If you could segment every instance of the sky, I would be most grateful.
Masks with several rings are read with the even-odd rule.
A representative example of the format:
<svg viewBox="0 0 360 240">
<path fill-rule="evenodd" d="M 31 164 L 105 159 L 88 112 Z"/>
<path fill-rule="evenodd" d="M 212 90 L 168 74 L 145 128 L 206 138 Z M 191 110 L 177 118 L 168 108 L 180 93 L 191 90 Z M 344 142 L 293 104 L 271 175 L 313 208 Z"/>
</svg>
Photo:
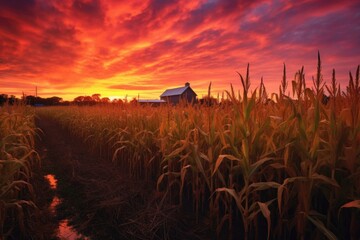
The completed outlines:
<svg viewBox="0 0 360 240">
<path fill-rule="evenodd" d="M 213 95 L 221 94 L 225 90 L 229 90 L 232 83 L 237 90 L 241 88 L 238 72 L 245 76 L 247 63 L 250 64 L 251 89 L 257 88 L 262 77 L 269 93 L 278 91 L 285 62 L 289 81 L 293 80 L 295 72 L 304 66 L 306 79 L 309 87 L 316 72 L 318 50 L 321 54 L 323 78 L 326 82 L 330 83 L 332 68 L 336 69 L 336 78 L 344 88 L 348 82 L 349 71 L 355 72 L 360 62 L 360 1 L 353 0 L 295 1 L 277 0 L 273 1 L 259 0 L 109 0 L 0 0 L 0 93 L 18 96 L 25 95 L 35 95 L 35 86 L 39 97 L 59 96 L 66 100 L 72 100 L 76 97 L 98 93 L 103 97 L 118 98 L 126 98 L 157 99 L 165 89 L 184 86 L 185 82 L 189 82 L 200 99 L 205 95 L 211 81 Z"/>
</svg>

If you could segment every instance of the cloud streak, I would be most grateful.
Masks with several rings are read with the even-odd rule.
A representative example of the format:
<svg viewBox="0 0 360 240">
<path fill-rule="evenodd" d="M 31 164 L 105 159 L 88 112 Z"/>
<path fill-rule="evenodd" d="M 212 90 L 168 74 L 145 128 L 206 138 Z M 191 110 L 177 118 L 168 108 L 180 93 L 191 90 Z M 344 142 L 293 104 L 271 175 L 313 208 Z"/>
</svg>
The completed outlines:
<svg viewBox="0 0 360 240">
<path fill-rule="evenodd" d="M 12 1 L 0 0 L 0 89 L 5 93 L 20 95 L 23 91 L 31 94 L 36 85 L 45 98 L 55 93 L 66 99 L 72 99 L 78 95 L 90 95 L 95 92 L 100 92 L 104 96 L 136 96 L 140 94 L 145 98 L 158 98 L 158 94 L 167 88 L 180 86 L 189 81 L 200 97 L 206 93 L 208 84 L 211 80 L 214 91 L 221 91 L 229 88 L 230 82 L 239 88 L 239 81 L 235 71 L 244 72 L 248 61 L 250 65 L 250 74 L 254 88 L 262 76 L 269 91 L 277 91 L 282 72 L 282 63 L 286 62 L 289 78 L 304 64 L 307 79 L 310 80 L 316 69 L 316 55 L 318 50 L 322 53 L 324 80 L 330 80 L 332 68 L 337 69 L 338 79 L 342 85 L 346 84 L 348 71 L 355 69 L 360 62 L 360 50 L 358 40 L 360 36 L 360 4 L 355 1 L 267 1 L 263 0 L 247 1 L 229 0 L 165 1 L 161 0 L 135 1 L 75 0 L 26 0 Z"/>
</svg>

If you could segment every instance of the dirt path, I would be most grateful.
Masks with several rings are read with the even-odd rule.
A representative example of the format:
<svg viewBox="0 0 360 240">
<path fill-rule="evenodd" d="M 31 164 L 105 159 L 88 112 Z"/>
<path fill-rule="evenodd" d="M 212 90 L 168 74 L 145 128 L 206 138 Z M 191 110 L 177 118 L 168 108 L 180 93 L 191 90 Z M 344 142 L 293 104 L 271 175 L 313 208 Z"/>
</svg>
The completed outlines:
<svg viewBox="0 0 360 240">
<path fill-rule="evenodd" d="M 44 173 L 54 175 L 57 180 L 56 194 L 61 201 L 56 207 L 55 215 L 58 220 L 74 227 L 78 233 L 93 239 L 194 239 L 204 238 L 194 233 L 194 227 L 189 231 L 189 221 L 179 217 L 179 208 L 168 206 L 160 206 L 152 184 L 132 180 L 121 173 L 120 169 L 108 162 L 104 162 L 96 156 L 90 154 L 90 150 L 80 141 L 73 138 L 50 119 L 41 117 L 36 120 L 37 127 L 42 130 L 41 139 L 37 144 L 37 148 L 42 158 Z"/>
</svg>

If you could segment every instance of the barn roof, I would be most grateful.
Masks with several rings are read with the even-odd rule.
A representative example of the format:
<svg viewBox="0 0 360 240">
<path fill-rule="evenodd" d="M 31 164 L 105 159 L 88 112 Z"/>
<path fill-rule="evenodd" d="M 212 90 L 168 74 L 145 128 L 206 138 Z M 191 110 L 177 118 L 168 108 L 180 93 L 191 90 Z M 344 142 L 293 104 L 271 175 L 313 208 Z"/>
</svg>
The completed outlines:
<svg viewBox="0 0 360 240">
<path fill-rule="evenodd" d="M 197 95 L 190 87 L 190 85 L 184 85 L 186 86 L 182 87 L 170 89 L 164 90 L 166 91 L 159 96 L 161 97 L 165 97 L 181 95 L 182 94 L 189 88 L 193 91 L 195 95 Z"/>
</svg>

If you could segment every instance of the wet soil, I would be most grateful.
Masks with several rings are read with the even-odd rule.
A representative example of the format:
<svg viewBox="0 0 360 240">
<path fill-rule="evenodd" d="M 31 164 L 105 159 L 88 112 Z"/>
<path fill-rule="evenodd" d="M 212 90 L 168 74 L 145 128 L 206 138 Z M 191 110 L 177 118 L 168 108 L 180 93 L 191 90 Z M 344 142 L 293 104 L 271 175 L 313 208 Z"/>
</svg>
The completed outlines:
<svg viewBox="0 0 360 240">
<path fill-rule="evenodd" d="M 39 203 L 46 214 L 42 217 L 47 220 L 39 230 L 38 235 L 47 236 L 43 239 L 205 239 L 209 238 L 209 231 L 200 224 L 194 225 L 192 217 L 182 212 L 178 207 L 161 203 L 161 195 L 155 191 L 153 183 L 131 179 L 118 167 L 94 154 L 82 141 L 73 137 L 50 118 L 38 117 L 35 124 L 41 130 L 37 144 L 37 150 L 42 159 L 42 168 L 36 173 L 38 181 L 35 185 Z M 57 180 L 56 189 L 52 188 L 44 176 L 52 175 Z M 53 214 L 50 206 L 53 202 L 55 196 L 57 200 Z"/>
</svg>

